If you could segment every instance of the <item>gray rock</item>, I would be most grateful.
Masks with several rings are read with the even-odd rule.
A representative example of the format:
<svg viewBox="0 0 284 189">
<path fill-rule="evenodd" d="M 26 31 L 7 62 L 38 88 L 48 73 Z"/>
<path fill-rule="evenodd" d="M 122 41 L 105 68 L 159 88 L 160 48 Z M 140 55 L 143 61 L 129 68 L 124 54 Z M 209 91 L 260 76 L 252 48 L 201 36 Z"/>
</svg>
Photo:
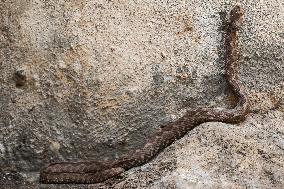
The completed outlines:
<svg viewBox="0 0 284 189">
<path fill-rule="evenodd" d="M 224 34 L 222 27 L 227 12 L 235 5 L 235 1 L 129 1 L 54 0 L 48 1 L 38 0 L 26 1 L 11 0 L 0 2 L 0 65 L 1 69 L 0 82 L 0 164 L 1 168 L 0 183 L 7 188 L 183 188 L 283 188 L 284 144 L 283 124 L 284 74 L 283 54 L 284 40 L 283 35 L 284 15 L 284 3 L 276 0 L 264 1 L 252 1 L 241 4 L 246 13 L 244 23 L 239 35 L 240 57 L 240 78 L 248 92 L 252 108 L 249 118 L 243 123 L 236 125 L 217 123 L 206 123 L 189 132 L 187 136 L 167 148 L 150 163 L 130 170 L 119 177 L 100 184 L 84 186 L 76 185 L 38 185 L 38 171 L 46 163 L 59 160 L 94 159 L 113 159 L 133 149 L 139 148 L 148 136 L 156 131 L 159 126 L 183 115 L 186 109 L 198 107 L 231 107 L 235 102 L 224 78 Z"/>
</svg>

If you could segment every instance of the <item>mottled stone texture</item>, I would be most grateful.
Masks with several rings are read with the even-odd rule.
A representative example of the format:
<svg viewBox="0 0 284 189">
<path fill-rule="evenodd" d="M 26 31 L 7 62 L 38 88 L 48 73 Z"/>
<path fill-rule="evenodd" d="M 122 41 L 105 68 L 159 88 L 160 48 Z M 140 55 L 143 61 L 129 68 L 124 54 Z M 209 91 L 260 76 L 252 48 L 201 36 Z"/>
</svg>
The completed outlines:
<svg viewBox="0 0 284 189">
<path fill-rule="evenodd" d="M 284 183 L 284 89 L 284 0 L 257 1 L 185 0 L 36 0 L 0 0 L 0 131 L 0 184 L 8 188 L 186 188 L 284 188 Z M 223 26 L 226 14 L 237 2 L 244 8 L 246 13 L 244 23 L 239 35 L 240 55 L 240 77 L 248 93 L 252 106 L 252 110 L 247 121 L 238 125 L 218 123 L 206 123 L 190 132 L 181 140 L 176 142 L 148 164 L 131 170 L 117 178 L 101 184 L 85 186 L 81 185 L 38 185 L 38 172 L 41 166 L 51 161 L 83 159 L 113 159 L 130 150 L 141 146 L 147 137 L 161 125 L 182 116 L 185 110 L 196 107 L 231 107 L 235 101 L 224 80 L 224 35 Z"/>
</svg>

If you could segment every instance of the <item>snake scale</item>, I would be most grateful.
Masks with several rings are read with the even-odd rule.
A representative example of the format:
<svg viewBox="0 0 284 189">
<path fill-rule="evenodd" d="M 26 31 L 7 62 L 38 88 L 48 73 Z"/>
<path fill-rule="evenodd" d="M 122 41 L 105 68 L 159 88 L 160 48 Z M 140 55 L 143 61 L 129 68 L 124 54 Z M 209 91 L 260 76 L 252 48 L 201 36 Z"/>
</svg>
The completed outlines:
<svg viewBox="0 0 284 189">
<path fill-rule="evenodd" d="M 228 84 L 238 100 L 236 106 L 232 109 L 210 108 L 199 108 L 187 111 L 184 116 L 160 128 L 161 129 L 148 138 L 145 144 L 142 148 L 130 152 L 115 160 L 103 161 L 96 161 L 90 160 L 74 162 L 63 162 L 51 163 L 43 168 L 40 173 L 40 182 L 45 183 L 85 183 L 96 183 L 104 181 L 121 173 L 133 167 L 139 166 L 151 160 L 161 150 L 168 146 L 176 140 L 181 138 L 189 131 L 202 123 L 214 121 L 229 123 L 238 123 L 244 120 L 249 110 L 249 105 L 248 98 L 239 80 L 238 73 L 237 33 L 242 23 L 244 12 L 240 6 L 235 6 L 230 12 L 230 16 L 226 31 L 225 45 L 226 53 L 226 77 Z"/>
</svg>

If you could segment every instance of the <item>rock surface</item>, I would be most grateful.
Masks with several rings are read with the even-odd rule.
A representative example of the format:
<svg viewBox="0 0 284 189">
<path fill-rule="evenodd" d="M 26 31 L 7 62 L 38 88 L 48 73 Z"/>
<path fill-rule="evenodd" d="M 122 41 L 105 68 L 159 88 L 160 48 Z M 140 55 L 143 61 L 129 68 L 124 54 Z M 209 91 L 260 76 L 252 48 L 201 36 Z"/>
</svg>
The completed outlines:
<svg viewBox="0 0 284 189">
<path fill-rule="evenodd" d="M 230 107 L 235 103 L 223 76 L 224 70 L 223 25 L 227 12 L 235 5 L 237 1 L 187 1 L 85 0 L 53 0 L 49 1 L 37 0 L 10 0 L 0 2 L 0 106 L 0 183 L 7 188 L 209 188 L 284 188 L 284 182 L 284 110 L 284 2 L 280 0 L 271 0 L 267 2 L 254 0 L 240 5 L 244 7 L 246 13 L 244 23 L 239 35 L 240 57 L 240 77 L 249 95 L 252 110 L 247 120 L 239 125 L 233 125 L 221 123 L 209 123 L 203 124 L 193 130 L 186 136 L 166 149 L 148 164 L 130 170 L 119 177 L 97 185 L 39 185 L 38 180 L 38 172 L 41 166 L 51 161 L 77 159 L 110 159 L 115 158 L 132 149 L 138 148 L 144 143 L 145 139 L 161 125 L 181 116 L 186 109 L 198 107 Z"/>
</svg>

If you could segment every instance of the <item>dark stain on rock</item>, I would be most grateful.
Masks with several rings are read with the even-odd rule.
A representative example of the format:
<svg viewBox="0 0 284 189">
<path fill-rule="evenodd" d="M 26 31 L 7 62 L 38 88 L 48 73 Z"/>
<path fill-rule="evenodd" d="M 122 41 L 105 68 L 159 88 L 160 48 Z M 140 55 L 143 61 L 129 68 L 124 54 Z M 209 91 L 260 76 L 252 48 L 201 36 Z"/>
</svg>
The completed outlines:
<svg viewBox="0 0 284 189">
<path fill-rule="evenodd" d="M 22 87 L 26 84 L 27 80 L 27 78 L 26 74 L 24 70 L 17 70 L 14 74 L 14 80 L 17 88 L 18 87 Z"/>
<path fill-rule="evenodd" d="M 0 185 L 3 186 L 7 186 L 4 188 L 19 188 L 17 187 L 25 182 L 23 176 L 19 173 L 15 171 L 11 171 L 7 172 L 8 171 L 2 172 L 1 170 L 0 175 Z"/>
</svg>

